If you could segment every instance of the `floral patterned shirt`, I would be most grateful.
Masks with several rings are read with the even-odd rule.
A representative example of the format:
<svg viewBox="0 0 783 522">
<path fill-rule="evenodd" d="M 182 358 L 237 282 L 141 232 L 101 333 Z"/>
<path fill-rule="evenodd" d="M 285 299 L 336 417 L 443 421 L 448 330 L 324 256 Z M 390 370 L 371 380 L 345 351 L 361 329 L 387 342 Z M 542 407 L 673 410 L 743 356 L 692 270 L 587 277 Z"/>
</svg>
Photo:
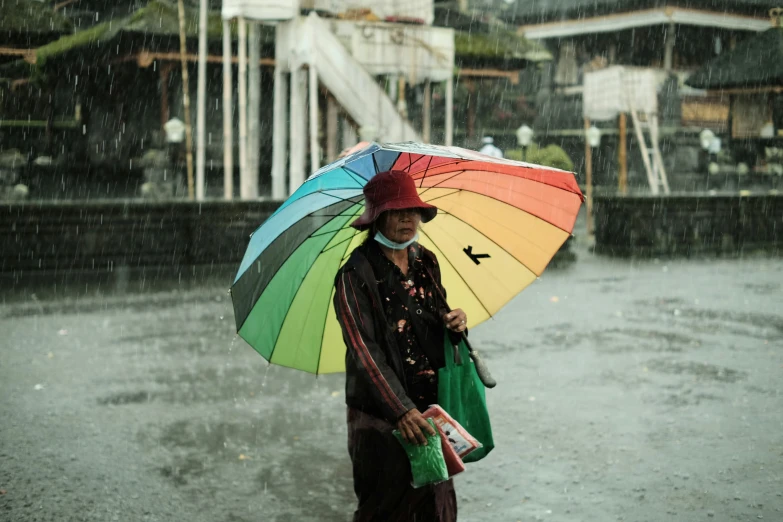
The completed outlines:
<svg viewBox="0 0 783 522">
<path fill-rule="evenodd" d="M 405 380 L 410 398 L 422 413 L 429 405 L 437 403 L 438 376 L 437 370 L 444 365 L 442 360 L 431 361 L 427 354 L 442 354 L 444 343 L 444 327 L 440 315 L 436 288 L 424 266 L 424 261 L 420 254 L 417 244 L 409 246 L 409 266 L 407 276 L 391 261 L 382 253 L 379 247 L 373 248 L 372 262 L 376 267 L 376 275 L 382 278 L 377 282 L 386 318 L 394 332 L 394 336 L 402 356 Z M 426 325 L 427 349 L 421 345 L 421 338 L 417 336 L 411 323 L 412 312 L 406 304 L 416 303 L 420 323 Z M 380 272 L 386 276 L 380 276 L 378 267 L 382 267 Z M 402 292 L 407 296 L 399 296 Z"/>
</svg>

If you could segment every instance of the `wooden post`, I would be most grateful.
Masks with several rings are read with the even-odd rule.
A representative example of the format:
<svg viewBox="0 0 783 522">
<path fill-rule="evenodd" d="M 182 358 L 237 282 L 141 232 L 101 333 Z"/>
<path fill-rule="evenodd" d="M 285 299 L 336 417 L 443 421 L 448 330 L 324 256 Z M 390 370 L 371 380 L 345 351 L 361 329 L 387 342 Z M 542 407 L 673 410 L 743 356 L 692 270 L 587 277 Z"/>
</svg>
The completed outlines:
<svg viewBox="0 0 783 522">
<path fill-rule="evenodd" d="M 187 172 L 188 191 L 189 199 L 193 200 L 195 195 L 193 173 L 193 152 L 192 131 L 190 109 L 189 84 L 189 79 L 187 65 L 187 54 L 185 24 L 185 9 L 183 0 L 178 0 L 179 31 L 180 41 L 180 54 L 182 74 L 183 100 L 185 125 L 186 139 L 186 150 Z"/>
<path fill-rule="evenodd" d="M 431 143 L 431 101 L 432 97 L 431 92 L 431 80 L 427 79 L 424 83 L 423 103 L 422 112 L 422 138 L 425 143 Z"/>
<path fill-rule="evenodd" d="M 319 120 L 318 93 L 318 79 L 317 70 L 314 64 L 310 64 L 308 71 L 309 81 L 309 101 L 308 105 L 310 133 L 310 172 L 312 173 L 320 168 Z"/>
<path fill-rule="evenodd" d="M 625 113 L 620 113 L 619 118 L 618 133 L 619 131 L 618 152 L 618 189 L 621 194 L 627 194 L 627 121 Z"/>
<path fill-rule="evenodd" d="M 200 0 L 199 9 L 199 36 L 198 59 L 197 98 L 197 109 L 196 144 L 197 148 L 196 163 L 196 200 L 201 201 L 205 198 L 205 174 L 206 122 L 206 99 L 207 35 L 207 0 Z"/>
<path fill-rule="evenodd" d="M 673 56 L 675 44 L 675 23 L 670 23 L 666 29 L 665 39 L 664 60 L 664 68 L 667 72 L 672 70 L 673 65 Z"/>
<path fill-rule="evenodd" d="M 223 24 L 223 126 L 224 152 L 223 162 L 224 178 L 224 199 L 229 200 L 233 200 L 233 126 L 232 111 L 233 107 L 232 94 L 233 87 L 232 72 L 232 56 L 230 22 L 224 19 Z"/>
<path fill-rule="evenodd" d="M 170 119 L 169 96 L 169 91 L 168 87 L 170 75 L 173 65 L 171 62 L 163 61 L 158 61 L 161 87 L 161 130 Z"/>
<path fill-rule="evenodd" d="M 659 140 L 658 117 L 656 113 L 648 114 L 649 125 L 651 135 L 653 158 L 654 164 L 656 165 L 658 174 L 655 180 L 657 184 L 659 181 L 664 189 L 664 194 L 670 194 L 670 189 L 668 179 L 659 145 Z"/>
<path fill-rule="evenodd" d="M 289 133 L 290 149 L 289 172 L 289 194 L 293 193 L 305 180 L 305 160 L 306 146 L 305 135 L 307 131 L 306 122 L 306 93 L 307 85 L 303 69 L 295 69 L 290 72 L 290 129 Z"/>
<path fill-rule="evenodd" d="M 347 117 L 343 116 L 342 120 L 342 147 L 343 149 L 354 146 L 358 143 L 358 138 L 356 130 L 353 125 L 353 124 Z"/>
<path fill-rule="evenodd" d="M 469 94 L 469 100 L 466 109 L 467 113 L 466 132 L 466 138 L 471 139 L 475 137 L 475 131 L 476 109 L 477 100 L 475 94 L 476 89 L 474 81 L 468 80 L 463 80 Z"/>
<path fill-rule="evenodd" d="M 239 131 L 239 155 L 240 177 L 240 198 L 244 200 L 248 198 L 248 160 L 247 149 L 248 141 L 247 100 L 247 24 L 243 16 L 237 19 L 238 27 L 238 93 Z"/>
<path fill-rule="evenodd" d="M 261 74 L 260 67 L 261 49 L 259 24 L 252 20 L 248 25 L 248 111 L 247 166 L 248 173 L 247 186 L 247 199 L 258 199 L 258 193 L 260 158 L 260 116 L 261 94 Z"/>
<path fill-rule="evenodd" d="M 590 127 L 591 124 L 589 118 L 584 118 L 585 140 L 585 160 L 586 210 L 586 220 L 587 236 L 593 235 L 593 169 L 592 148 L 587 137 L 587 131 Z"/>
<path fill-rule="evenodd" d="M 282 200 L 286 198 L 286 176 L 288 136 L 288 76 L 280 66 L 276 66 L 274 84 L 273 131 L 272 198 L 276 200 Z"/>
<path fill-rule="evenodd" d="M 403 119 L 407 119 L 407 114 L 406 89 L 406 78 L 401 74 L 398 78 L 397 99 L 397 112 L 401 115 Z"/>
<path fill-rule="evenodd" d="M 398 92 L 399 78 L 395 75 L 389 75 L 387 82 L 388 95 L 390 99 L 396 102 L 398 98 Z"/>
<path fill-rule="evenodd" d="M 59 78 L 55 77 L 52 82 L 48 82 L 47 87 L 48 102 L 46 106 L 46 125 L 45 129 L 46 143 L 46 155 L 50 156 L 54 156 L 54 130 L 55 108 L 55 102 L 56 98 L 55 93 L 58 92 L 57 85 Z M 123 121 L 121 117 L 119 121 Z"/>
<path fill-rule="evenodd" d="M 444 144 L 450 147 L 453 143 L 453 91 L 454 89 L 453 78 L 450 74 L 446 82 L 445 118 L 445 129 Z"/>
<path fill-rule="evenodd" d="M 333 96 L 329 95 L 327 98 L 326 129 L 326 153 L 327 161 L 330 163 L 336 160 L 339 152 L 338 149 L 337 139 L 338 129 L 338 107 L 336 101 Z"/>
</svg>

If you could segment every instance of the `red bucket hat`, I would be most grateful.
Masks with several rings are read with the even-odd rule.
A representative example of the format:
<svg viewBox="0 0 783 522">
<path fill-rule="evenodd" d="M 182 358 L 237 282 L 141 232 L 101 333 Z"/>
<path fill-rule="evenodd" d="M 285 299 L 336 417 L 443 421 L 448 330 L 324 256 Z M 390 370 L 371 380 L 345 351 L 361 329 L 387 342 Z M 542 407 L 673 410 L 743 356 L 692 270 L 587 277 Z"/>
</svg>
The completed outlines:
<svg viewBox="0 0 783 522">
<path fill-rule="evenodd" d="M 419 196 L 413 179 L 406 172 L 393 170 L 377 174 L 364 186 L 363 191 L 365 198 L 365 209 L 362 215 L 350 225 L 359 230 L 365 230 L 384 212 L 388 210 L 413 209 L 420 209 L 423 223 L 431 221 L 437 215 L 437 207 L 423 202 Z"/>
</svg>

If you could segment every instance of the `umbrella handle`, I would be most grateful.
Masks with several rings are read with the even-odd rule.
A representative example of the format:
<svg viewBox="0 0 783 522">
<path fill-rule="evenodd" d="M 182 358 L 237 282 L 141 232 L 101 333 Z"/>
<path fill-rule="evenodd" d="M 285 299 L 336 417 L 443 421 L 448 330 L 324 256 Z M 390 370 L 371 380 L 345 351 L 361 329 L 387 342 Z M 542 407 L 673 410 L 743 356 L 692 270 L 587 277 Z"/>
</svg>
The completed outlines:
<svg viewBox="0 0 783 522">
<path fill-rule="evenodd" d="M 471 347 L 467 338 L 463 332 L 463 338 L 469 349 L 470 356 L 474 363 L 479 378 L 486 388 L 493 388 L 497 385 L 497 381 L 492 376 L 486 364 L 481 357 L 478 351 Z"/>
<path fill-rule="evenodd" d="M 474 363 L 479 378 L 486 388 L 493 388 L 497 385 L 497 381 L 492 376 L 486 364 L 480 356 L 477 350 L 473 349 L 464 331 L 462 333 L 462 338 L 469 350 L 470 356 Z M 425 264 L 425 268 L 430 278 L 433 282 L 442 300 L 447 312 L 451 312 L 451 309 L 448 305 L 443 291 L 437 281 L 433 276 L 429 269 Z M 455 348 L 455 354 L 459 353 Z"/>
</svg>

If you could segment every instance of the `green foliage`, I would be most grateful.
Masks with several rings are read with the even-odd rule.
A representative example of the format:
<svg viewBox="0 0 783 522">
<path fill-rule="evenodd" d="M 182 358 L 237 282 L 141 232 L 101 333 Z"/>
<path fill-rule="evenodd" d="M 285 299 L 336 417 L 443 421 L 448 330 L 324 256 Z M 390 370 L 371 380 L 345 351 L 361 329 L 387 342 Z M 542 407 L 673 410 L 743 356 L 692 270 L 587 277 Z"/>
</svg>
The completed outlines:
<svg viewBox="0 0 783 522">
<path fill-rule="evenodd" d="M 5 32 L 38 33 L 46 33 L 69 32 L 72 26 L 70 20 L 61 14 L 53 10 L 52 5 L 34 0 L 0 0 L 0 30 Z"/>
<path fill-rule="evenodd" d="M 532 61 L 551 60 L 552 56 L 544 47 L 520 36 L 511 31 L 500 29 L 491 33 L 487 33 L 460 31 L 455 31 L 455 55 L 466 57 L 505 58 L 526 59 Z"/>
<path fill-rule="evenodd" d="M 71 35 L 65 36 L 38 49 L 36 67 L 43 68 L 47 61 L 75 49 L 111 40 L 120 32 L 148 34 L 157 34 L 175 36 L 179 34 L 179 26 L 178 9 L 176 5 L 162 0 L 152 0 L 144 7 L 126 17 L 108 21 Z M 186 9 L 185 18 L 185 31 L 188 38 L 198 38 L 198 11 L 194 9 Z M 209 39 L 218 39 L 222 37 L 222 20 L 219 13 L 209 13 L 207 31 Z M 274 41 L 274 28 L 261 26 L 262 43 L 268 44 Z M 232 24 L 232 35 L 235 31 L 237 24 Z"/>
<path fill-rule="evenodd" d="M 573 171 L 573 163 L 566 152 L 559 146 L 551 144 L 541 149 L 537 144 L 531 144 L 527 149 L 526 156 L 521 149 L 513 149 L 505 151 L 505 157 L 512 160 L 523 161 L 540 165 L 552 167 L 568 171 Z"/>
<path fill-rule="evenodd" d="M 44 67 L 48 60 L 72 49 L 81 47 L 95 43 L 106 35 L 110 30 L 111 22 L 106 22 L 76 33 L 61 38 L 37 49 L 35 66 L 39 69 Z M 112 31 L 112 35 L 116 33 L 116 31 Z"/>
</svg>

